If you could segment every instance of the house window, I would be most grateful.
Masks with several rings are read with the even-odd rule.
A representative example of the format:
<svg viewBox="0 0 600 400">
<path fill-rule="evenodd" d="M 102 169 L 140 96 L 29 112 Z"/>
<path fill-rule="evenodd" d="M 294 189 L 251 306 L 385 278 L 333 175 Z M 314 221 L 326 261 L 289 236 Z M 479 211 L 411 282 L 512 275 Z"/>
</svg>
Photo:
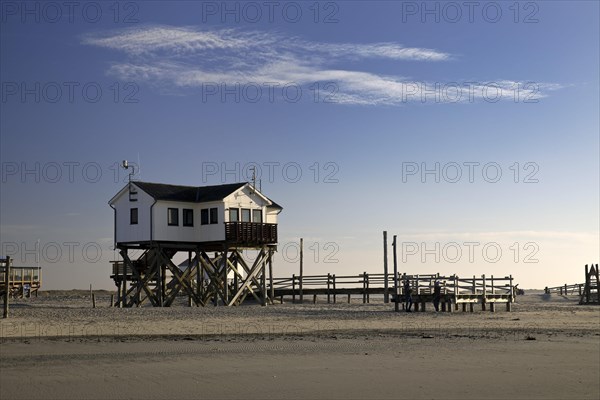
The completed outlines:
<svg viewBox="0 0 600 400">
<path fill-rule="evenodd" d="M 201 225 L 205 225 L 209 224 L 209 209 L 201 209 Z"/>
<path fill-rule="evenodd" d="M 183 226 L 189 227 L 193 227 L 193 209 L 183 209 Z"/>
<path fill-rule="evenodd" d="M 210 208 L 210 224 L 217 224 L 218 222 L 218 208 Z"/>
<path fill-rule="evenodd" d="M 242 222 L 251 222 L 251 210 L 249 209 L 242 209 Z"/>
<path fill-rule="evenodd" d="M 252 216 L 253 222 L 258 223 L 262 223 L 262 210 L 258 209 L 258 210 L 256 209 L 252 211 L 253 215 Z"/>
<path fill-rule="evenodd" d="M 178 208 L 168 208 L 168 225 L 171 226 L 177 226 L 179 225 L 178 216 Z"/>
<path fill-rule="evenodd" d="M 229 222 L 239 222 L 239 209 L 237 208 L 230 208 L 229 211 Z"/>
<path fill-rule="evenodd" d="M 131 208 L 130 211 L 130 223 L 131 225 L 138 224 L 138 208 Z"/>
</svg>

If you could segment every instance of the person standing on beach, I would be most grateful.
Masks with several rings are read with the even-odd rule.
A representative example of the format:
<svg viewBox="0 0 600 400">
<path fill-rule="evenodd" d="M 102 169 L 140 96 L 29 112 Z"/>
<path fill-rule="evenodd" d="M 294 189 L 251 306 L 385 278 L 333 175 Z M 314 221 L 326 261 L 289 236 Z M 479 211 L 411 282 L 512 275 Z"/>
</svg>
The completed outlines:
<svg viewBox="0 0 600 400">
<path fill-rule="evenodd" d="M 404 284 L 405 305 L 405 311 L 407 312 L 411 312 L 412 304 L 412 288 L 411 288 L 409 279 L 405 279 Z"/>
<path fill-rule="evenodd" d="M 436 280 L 434 284 L 433 295 L 433 302 L 435 310 L 435 312 L 439 312 L 439 306 L 441 298 L 441 286 L 439 280 Z"/>
</svg>

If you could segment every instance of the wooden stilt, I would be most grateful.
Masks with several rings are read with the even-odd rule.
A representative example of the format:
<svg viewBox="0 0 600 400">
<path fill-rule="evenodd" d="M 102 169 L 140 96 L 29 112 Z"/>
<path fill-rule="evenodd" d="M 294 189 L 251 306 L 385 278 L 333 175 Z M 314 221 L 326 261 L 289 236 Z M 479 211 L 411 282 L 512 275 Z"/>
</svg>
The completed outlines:
<svg viewBox="0 0 600 400">
<path fill-rule="evenodd" d="M 272 255 L 273 251 L 271 248 L 270 251 L 269 264 L 269 275 L 270 295 L 270 299 L 272 304 L 274 304 L 274 297 L 273 274 L 273 270 Z"/>
</svg>

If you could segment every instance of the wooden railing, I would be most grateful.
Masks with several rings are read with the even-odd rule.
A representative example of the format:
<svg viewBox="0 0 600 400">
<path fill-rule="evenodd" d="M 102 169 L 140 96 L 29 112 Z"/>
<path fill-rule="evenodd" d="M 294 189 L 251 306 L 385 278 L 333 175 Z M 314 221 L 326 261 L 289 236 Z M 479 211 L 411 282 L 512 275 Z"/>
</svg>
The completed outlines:
<svg viewBox="0 0 600 400">
<path fill-rule="evenodd" d="M 563 295 L 576 295 L 580 296 L 582 295 L 585 284 L 580 283 L 576 284 L 570 284 L 572 285 L 565 284 L 560 286 L 552 287 L 546 287 L 543 291 L 547 294 L 551 294 L 553 293 Z"/>
<path fill-rule="evenodd" d="M 277 243 L 277 224 L 269 223 L 241 222 L 225 222 L 225 233 L 226 241 L 233 244 L 272 244 Z"/>
<path fill-rule="evenodd" d="M 363 295 L 363 302 L 368 303 L 372 294 L 385 294 L 385 286 L 389 287 L 386 291 L 394 296 L 394 274 L 387 274 L 387 285 L 385 285 L 386 276 L 382 274 L 370 274 L 366 272 L 361 274 L 346 276 L 336 276 L 335 274 L 304 276 L 293 275 L 289 278 L 274 278 L 268 287 L 272 297 L 283 296 L 291 296 L 295 302 L 296 297 L 302 299 L 305 294 L 320 295 L 326 295 L 329 303 L 332 297 L 335 303 L 335 295 Z M 512 276 L 499 277 L 489 276 L 462 278 L 456 275 L 444 276 L 437 274 L 425 274 L 411 275 L 398 273 L 398 296 L 404 296 L 404 281 L 408 281 L 414 296 L 432 296 L 434 283 L 437 279 L 441 284 L 441 293 L 452 298 L 457 303 L 484 299 L 488 301 L 501 300 L 514 301 L 514 289 Z"/>
</svg>

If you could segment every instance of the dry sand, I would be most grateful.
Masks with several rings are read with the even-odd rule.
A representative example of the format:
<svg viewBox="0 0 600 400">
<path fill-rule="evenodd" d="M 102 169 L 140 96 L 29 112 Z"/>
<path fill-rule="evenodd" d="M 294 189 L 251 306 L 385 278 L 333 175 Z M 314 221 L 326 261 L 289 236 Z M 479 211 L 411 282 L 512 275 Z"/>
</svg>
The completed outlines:
<svg viewBox="0 0 600 400">
<path fill-rule="evenodd" d="M 212 398 L 313 398 L 342 399 L 382 398 L 507 399 L 600 399 L 600 306 L 578 306 L 576 299 L 530 292 L 519 297 L 510 314 L 500 306 L 496 312 L 452 313 L 394 313 L 392 305 L 373 299 L 371 303 L 333 304 L 278 304 L 266 307 L 257 306 L 188 308 L 182 305 L 164 309 L 154 308 L 113 309 L 108 307 L 109 293 L 97 293 L 98 308 L 92 310 L 89 294 L 75 291 L 54 293 L 12 303 L 10 319 L 0 321 L 0 399 L 7 399 Z"/>
</svg>

